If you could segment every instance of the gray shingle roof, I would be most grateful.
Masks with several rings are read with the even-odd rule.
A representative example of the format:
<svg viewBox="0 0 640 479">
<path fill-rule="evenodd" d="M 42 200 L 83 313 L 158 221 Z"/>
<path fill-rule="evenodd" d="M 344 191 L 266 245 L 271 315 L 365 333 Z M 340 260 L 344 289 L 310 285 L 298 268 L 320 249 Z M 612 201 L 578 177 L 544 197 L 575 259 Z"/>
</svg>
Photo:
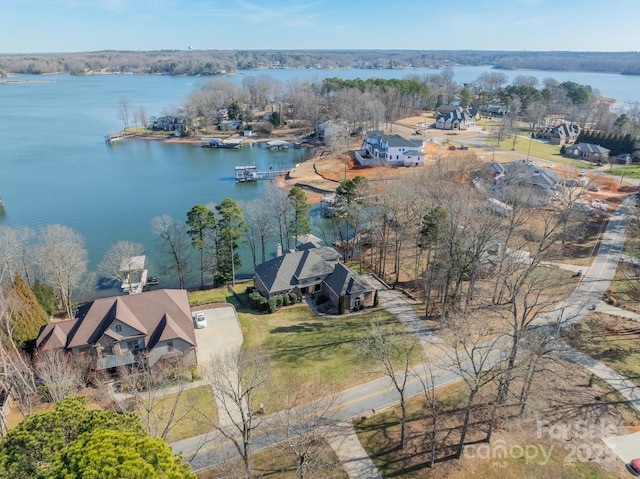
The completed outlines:
<svg viewBox="0 0 640 479">
<path fill-rule="evenodd" d="M 367 283 L 353 270 L 340 263 L 336 263 L 334 271 L 325 279 L 325 284 L 335 292 L 339 296 L 350 294 L 350 295 L 367 292 L 372 290 L 372 287 Z"/>
<path fill-rule="evenodd" d="M 332 272 L 334 268 L 333 263 L 341 256 L 331 247 L 321 247 L 298 251 L 290 252 L 256 266 L 255 272 L 270 293 L 288 290 L 299 285 L 304 285 L 319 278 L 321 279 Z"/>
</svg>

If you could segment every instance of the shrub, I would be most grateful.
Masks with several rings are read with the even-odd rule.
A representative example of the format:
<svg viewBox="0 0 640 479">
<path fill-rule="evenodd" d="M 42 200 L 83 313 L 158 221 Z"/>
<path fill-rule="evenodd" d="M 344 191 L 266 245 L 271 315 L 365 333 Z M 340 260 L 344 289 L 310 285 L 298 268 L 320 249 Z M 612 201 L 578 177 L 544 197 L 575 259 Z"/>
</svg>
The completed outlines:
<svg viewBox="0 0 640 479">
<path fill-rule="evenodd" d="M 345 313 L 345 300 L 344 296 L 340 296 L 338 302 L 338 314 L 342 315 L 343 314 Z"/>
<path fill-rule="evenodd" d="M 276 297 L 272 297 L 268 299 L 267 306 L 267 310 L 269 314 L 275 313 L 277 310 L 277 302 Z"/>
<path fill-rule="evenodd" d="M 281 295 L 275 295 L 276 305 L 278 308 L 283 306 L 283 296 Z"/>
<path fill-rule="evenodd" d="M 296 293 L 294 292 L 290 292 L 289 295 L 289 299 L 291 304 L 296 304 L 298 301 L 298 297 Z"/>
<path fill-rule="evenodd" d="M 375 290 L 373 302 L 373 306 L 376 307 L 379 305 L 379 301 L 378 290 Z"/>
<path fill-rule="evenodd" d="M 283 301 L 283 305 L 285 306 L 289 306 L 291 304 L 290 299 L 290 297 L 288 293 L 284 293 L 282 296 Z"/>
<path fill-rule="evenodd" d="M 250 307 L 260 311 L 264 311 L 267 307 L 267 299 L 259 292 L 254 292 L 249 295 Z"/>
</svg>

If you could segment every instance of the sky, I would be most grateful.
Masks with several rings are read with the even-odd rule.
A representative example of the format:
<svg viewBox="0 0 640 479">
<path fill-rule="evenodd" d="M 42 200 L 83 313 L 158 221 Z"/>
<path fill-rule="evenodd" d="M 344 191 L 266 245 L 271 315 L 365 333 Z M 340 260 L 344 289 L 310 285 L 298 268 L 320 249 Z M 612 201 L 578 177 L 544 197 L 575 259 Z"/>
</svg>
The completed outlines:
<svg viewBox="0 0 640 479">
<path fill-rule="evenodd" d="M 215 50 L 386 49 L 430 50 L 595 51 L 640 51 L 640 0 L 301 0 L 2 0 L 0 11 L 0 53 L 80 52 L 106 50 Z"/>
</svg>

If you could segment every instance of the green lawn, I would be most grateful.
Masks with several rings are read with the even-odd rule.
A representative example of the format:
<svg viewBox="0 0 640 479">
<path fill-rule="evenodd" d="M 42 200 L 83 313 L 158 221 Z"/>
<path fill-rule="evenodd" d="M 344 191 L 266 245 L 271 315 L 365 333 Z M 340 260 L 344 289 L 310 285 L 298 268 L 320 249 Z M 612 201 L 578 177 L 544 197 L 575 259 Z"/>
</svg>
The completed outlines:
<svg viewBox="0 0 640 479">
<path fill-rule="evenodd" d="M 341 389 L 369 380 L 380 375 L 363 357 L 358 348 L 358 340 L 367 336 L 372 322 L 378 323 L 384 331 L 406 332 L 406 328 L 391 315 L 383 310 L 370 310 L 357 315 L 341 317 L 324 317 L 313 314 L 306 305 L 297 305 L 283 309 L 272 315 L 256 315 L 241 314 L 240 319 L 247 345 L 260 345 L 271 354 L 273 382 L 277 383 L 290 375 L 308 378 L 321 378 L 322 382 Z M 420 348 L 416 348 L 415 361 L 420 359 Z"/>
<path fill-rule="evenodd" d="M 602 362 L 640 387 L 640 324 L 634 321 L 621 318 L 608 317 L 595 312 L 584 320 L 574 326 L 567 334 L 571 345 Z"/>
<path fill-rule="evenodd" d="M 404 332 L 408 330 L 391 315 L 382 309 L 368 309 L 358 314 L 339 317 L 316 316 L 305 303 L 282 308 L 273 314 L 265 314 L 249 309 L 246 288 L 251 282 L 237 284 L 235 289 L 240 300 L 230 295 L 226 288 L 189 293 L 190 304 L 205 304 L 217 301 L 226 301 L 235 305 L 243 333 L 245 347 L 263 347 L 271 356 L 272 379 L 267 389 L 269 394 L 275 392 L 281 382 L 292 376 L 304 378 L 318 378 L 324 383 L 340 390 L 382 375 L 363 358 L 358 348 L 358 340 L 368 336 L 372 322 L 378 323 L 383 331 Z M 421 348 L 417 347 L 414 354 L 416 363 L 420 360 Z M 410 340 L 416 340 L 410 335 Z"/>
<path fill-rule="evenodd" d="M 523 157 L 539 158 L 547 161 L 580 169 L 588 170 L 596 168 L 598 165 L 579 160 L 565 157 L 560 154 L 560 146 L 554 145 L 541 141 L 529 138 L 529 131 L 520 131 L 513 151 L 513 138 L 511 137 L 505 139 L 500 142 L 499 150 L 516 152 Z M 488 137 L 483 141 L 488 148 L 496 148 L 496 142 L 494 138 Z"/>
<path fill-rule="evenodd" d="M 183 391 L 180 395 L 174 417 L 174 423 L 169 432 L 167 438 L 168 443 L 211 431 L 211 424 L 217 422 L 218 415 L 215 401 L 210 392 L 209 386 L 203 386 Z M 168 422 L 177 397 L 177 393 L 153 399 L 152 415 L 158 430 L 162 430 Z"/>
<path fill-rule="evenodd" d="M 612 169 L 605 169 L 604 173 L 614 176 L 619 176 L 619 177 L 624 175 L 624 178 L 633 179 L 640 179 L 640 165 L 636 164 L 632 164 L 625 167 L 623 166 L 615 167 Z"/>
</svg>

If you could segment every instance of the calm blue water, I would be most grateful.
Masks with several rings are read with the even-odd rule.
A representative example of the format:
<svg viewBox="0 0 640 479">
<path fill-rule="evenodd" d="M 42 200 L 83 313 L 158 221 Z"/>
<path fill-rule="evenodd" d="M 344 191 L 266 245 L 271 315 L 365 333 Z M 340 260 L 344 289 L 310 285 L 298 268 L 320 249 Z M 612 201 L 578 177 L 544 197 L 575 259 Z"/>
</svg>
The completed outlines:
<svg viewBox="0 0 640 479">
<path fill-rule="evenodd" d="M 150 227 L 152 217 L 166 214 L 184 221 L 187 211 L 196 203 L 220 202 L 225 196 L 247 201 L 260 195 L 265 184 L 234 184 L 233 165 L 255 163 L 261 168 L 284 169 L 304 160 L 310 152 L 298 150 L 271 152 L 257 145 L 239 150 L 219 150 L 156 142 L 131 141 L 105 146 L 104 135 L 121 130 L 123 125 L 118 113 L 119 102 L 124 97 L 128 98 L 132 112 L 142 106 L 148 115 L 162 115 L 171 105 L 180 105 L 190 92 L 207 82 L 210 78 L 114 75 L 79 77 L 64 75 L 20 76 L 11 79 L 36 80 L 28 83 L 0 83 L 0 192 L 5 204 L 4 216 L 0 216 L 0 223 L 13 227 L 28 226 L 35 229 L 48 224 L 62 224 L 78 230 L 85 238 L 92 269 L 97 264 L 111 245 L 120 240 L 136 241 L 144 245 L 152 263 L 151 273 L 157 274 L 157 254 Z M 637 77 L 589 73 L 519 71 L 505 73 L 511 80 L 517 75 L 532 75 L 542 79 L 549 77 L 591 85 L 603 95 L 631 102 L 640 102 L 640 81 Z M 307 78 L 318 81 L 328 77 L 358 78 L 375 77 L 387 78 L 431 74 L 437 71 L 425 69 L 408 71 L 380 70 L 272 70 L 241 72 L 228 78 L 239 83 L 245 75 L 268 74 L 285 82 L 291 78 Z M 454 78 L 457 83 L 471 82 L 489 67 L 455 67 Z M 247 252 L 244 252 L 245 265 L 239 272 L 247 275 L 251 270 Z M 163 276 L 163 286 L 175 286 L 177 282 Z M 193 274 L 190 285 L 197 285 L 197 273 Z"/>
</svg>

